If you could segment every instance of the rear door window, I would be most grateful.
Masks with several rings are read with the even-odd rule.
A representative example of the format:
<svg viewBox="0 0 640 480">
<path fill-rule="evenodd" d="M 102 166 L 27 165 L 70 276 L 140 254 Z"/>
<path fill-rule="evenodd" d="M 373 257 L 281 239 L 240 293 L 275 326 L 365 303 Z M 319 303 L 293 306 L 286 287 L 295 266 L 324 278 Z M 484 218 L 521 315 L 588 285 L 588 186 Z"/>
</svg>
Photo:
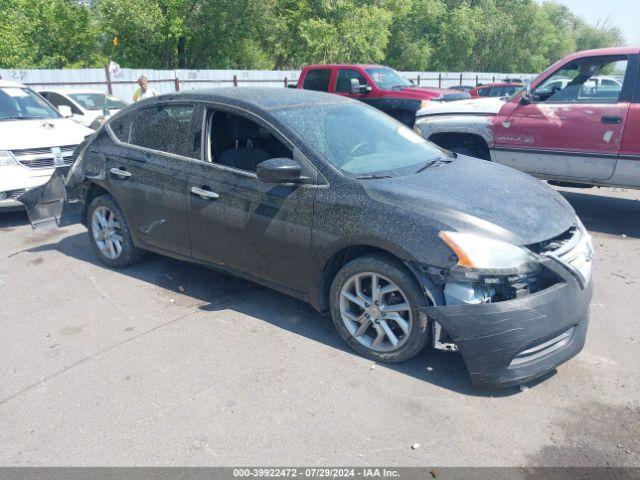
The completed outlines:
<svg viewBox="0 0 640 480">
<path fill-rule="evenodd" d="M 135 118 L 131 123 L 129 142 L 134 145 L 157 151 L 184 156 L 194 157 L 194 150 L 191 144 L 192 139 L 190 133 L 196 107 L 192 105 L 157 105 L 142 109 L 135 113 Z"/>
<path fill-rule="evenodd" d="M 313 69 L 308 71 L 305 77 L 303 84 L 304 89 L 327 92 L 329 91 L 329 87 L 331 75 L 331 69 Z"/>
</svg>

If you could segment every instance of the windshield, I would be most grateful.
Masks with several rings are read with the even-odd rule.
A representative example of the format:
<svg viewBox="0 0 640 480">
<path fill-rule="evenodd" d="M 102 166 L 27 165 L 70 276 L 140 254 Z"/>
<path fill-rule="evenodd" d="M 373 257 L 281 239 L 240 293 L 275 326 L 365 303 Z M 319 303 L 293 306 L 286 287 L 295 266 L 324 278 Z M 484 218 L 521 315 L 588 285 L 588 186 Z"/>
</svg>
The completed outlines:
<svg viewBox="0 0 640 480">
<path fill-rule="evenodd" d="M 106 107 L 108 109 L 123 109 L 127 104 L 115 97 L 99 93 L 75 93 L 69 95 L 72 99 L 79 103 L 82 107 L 88 110 L 102 110 Z"/>
<path fill-rule="evenodd" d="M 396 71 L 388 67 L 376 67 L 374 68 L 367 68 L 366 71 L 372 78 L 378 87 L 383 90 L 390 90 L 408 87 L 412 86 L 411 82 L 404 78 Z"/>
<path fill-rule="evenodd" d="M 358 102 L 334 102 L 325 104 L 308 106 L 304 108 L 286 109 L 274 112 L 276 116 L 293 130 L 321 157 L 348 176 L 354 177 L 407 175 L 416 172 L 432 162 L 448 158 L 442 150 L 425 140 L 410 129 L 377 110 Z"/>
<path fill-rule="evenodd" d="M 40 96 L 30 89 L 22 87 L 0 87 L 0 120 L 31 119 L 39 119 L 60 118 L 60 114 Z"/>
</svg>

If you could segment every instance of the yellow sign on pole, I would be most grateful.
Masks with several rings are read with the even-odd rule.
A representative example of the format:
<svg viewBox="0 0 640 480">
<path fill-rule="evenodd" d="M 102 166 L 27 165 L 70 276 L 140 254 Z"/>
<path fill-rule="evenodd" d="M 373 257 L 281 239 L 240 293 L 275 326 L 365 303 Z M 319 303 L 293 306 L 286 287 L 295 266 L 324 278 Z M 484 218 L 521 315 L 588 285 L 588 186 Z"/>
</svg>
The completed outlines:
<svg viewBox="0 0 640 480">
<path fill-rule="evenodd" d="M 119 45 L 119 41 L 117 36 L 114 36 L 112 43 L 114 47 L 117 47 Z"/>
</svg>

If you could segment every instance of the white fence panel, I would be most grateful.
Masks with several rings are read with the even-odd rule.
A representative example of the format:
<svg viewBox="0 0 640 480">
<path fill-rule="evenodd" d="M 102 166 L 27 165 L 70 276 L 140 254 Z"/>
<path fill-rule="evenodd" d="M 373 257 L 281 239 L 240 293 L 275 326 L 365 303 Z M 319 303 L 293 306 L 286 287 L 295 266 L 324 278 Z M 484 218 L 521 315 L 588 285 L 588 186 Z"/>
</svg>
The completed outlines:
<svg viewBox="0 0 640 480">
<path fill-rule="evenodd" d="M 107 92 L 110 84 L 113 94 L 127 101 L 131 101 L 133 94 L 137 87 L 136 82 L 141 75 L 145 75 L 154 89 L 160 93 L 168 93 L 178 90 L 192 90 L 228 86 L 249 87 L 278 87 L 283 88 L 288 84 L 296 83 L 300 74 L 299 70 L 280 71 L 270 70 L 166 70 L 132 69 L 123 68 L 110 73 L 109 83 L 105 69 L 53 70 L 0 70 L 0 78 L 7 80 L 11 80 L 27 84 L 36 89 L 47 88 L 93 89 Z M 448 88 L 459 84 L 474 86 L 478 83 L 488 83 L 509 78 L 519 78 L 527 81 L 536 77 L 532 74 L 512 73 L 462 72 L 401 72 L 420 86 Z"/>
</svg>

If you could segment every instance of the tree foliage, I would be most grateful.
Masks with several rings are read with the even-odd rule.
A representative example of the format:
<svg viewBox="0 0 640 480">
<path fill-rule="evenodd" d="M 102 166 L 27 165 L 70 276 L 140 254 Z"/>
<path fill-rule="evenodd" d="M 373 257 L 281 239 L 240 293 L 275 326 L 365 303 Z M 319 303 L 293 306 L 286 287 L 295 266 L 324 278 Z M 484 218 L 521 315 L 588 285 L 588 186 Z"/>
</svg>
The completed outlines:
<svg viewBox="0 0 640 480">
<path fill-rule="evenodd" d="M 0 68 L 65 68 L 102 66 L 111 58 L 126 68 L 297 68 L 304 64 L 337 62 L 384 63 L 405 70 L 490 71 L 538 72 L 571 51 L 622 44 L 624 40 L 619 29 L 608 21 L 590 26 L 564 6 L 550 0 L 541 4 L 534 0 L 92 0 L 0 0 Z M 113 45 L 113 37 L 118 37 L 118 46 Z"/>
</svg>

